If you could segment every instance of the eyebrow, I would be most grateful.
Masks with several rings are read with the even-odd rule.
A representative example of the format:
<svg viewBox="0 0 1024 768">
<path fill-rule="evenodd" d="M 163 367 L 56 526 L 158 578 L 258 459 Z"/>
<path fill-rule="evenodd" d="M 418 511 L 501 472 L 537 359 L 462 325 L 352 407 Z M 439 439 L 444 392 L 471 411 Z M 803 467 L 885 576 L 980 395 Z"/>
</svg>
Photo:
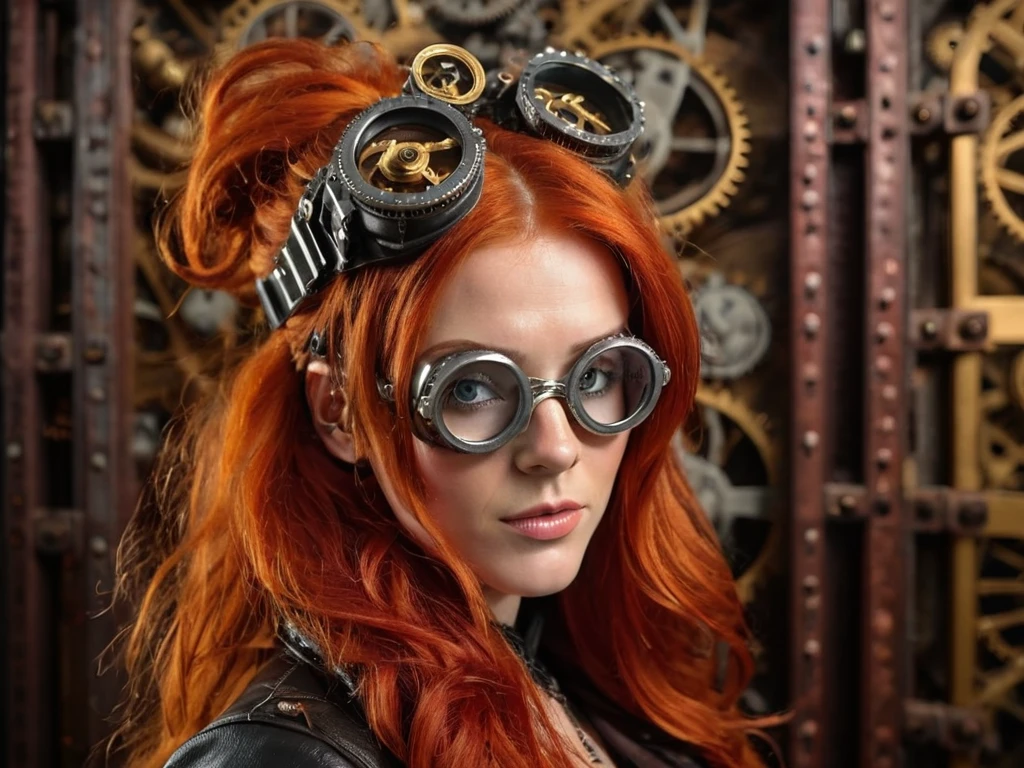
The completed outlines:
<svg viewBox="0 0 1024 768">
<path fill-rule="evenodd" d="M 466 339 L 452 339 L 434 345 L 423 351 L 419 357 L 424 358 L 433 358 L 456 352 L 483 349 L 500 353 L 511 359 L 520 367 L 524 366 L 525 355 L 518 350 Z M 629 332 L 626 327 L 620 327 L 574 345 L 570 350 L 571 356 L 581 353 L 598 342 L 614 336 Z"/>
</svg>

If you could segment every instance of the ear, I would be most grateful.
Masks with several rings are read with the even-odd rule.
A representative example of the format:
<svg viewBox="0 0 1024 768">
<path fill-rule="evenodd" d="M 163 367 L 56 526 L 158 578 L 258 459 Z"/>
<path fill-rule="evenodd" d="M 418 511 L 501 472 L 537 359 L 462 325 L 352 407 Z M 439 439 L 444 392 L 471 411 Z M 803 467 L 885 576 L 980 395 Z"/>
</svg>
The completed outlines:
<svg viewBox="0 0 1024 768">
<path fill-rule="evenodd" d="M 347 396 L 343 389 L 335 384 L 330 370 L 326 363 L 321 360 L 314 360 L 306 367 L 305 382 L 305 393 L 313 419 L 316 432 L 326 448 L 332 455 L 350 464 L 355 464 L 357 459 L 351 434 Z"/>
</svg>

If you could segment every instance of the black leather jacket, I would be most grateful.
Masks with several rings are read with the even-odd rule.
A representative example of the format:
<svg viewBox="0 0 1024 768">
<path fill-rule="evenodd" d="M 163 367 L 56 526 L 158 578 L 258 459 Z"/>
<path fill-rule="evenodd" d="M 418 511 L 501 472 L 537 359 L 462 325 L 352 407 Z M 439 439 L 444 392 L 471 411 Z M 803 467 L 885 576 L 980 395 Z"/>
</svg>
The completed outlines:
<svg viewBox="0 0 1024 768">
<path fill-rule="evenodd" d="M 342 671 L 330 675 L 323 668 L 314 648 L 284 627 L 281 638 L 284 649 L 265 666 L 230 707 L 174 753 L 165 768 L 226 768 L 231 765 L 252 768 L 401 768 L 402 763 L 378 742 L 366 721 L 355 693 L 355 682 Z M 703 765 L 690 747 L 618 707 L 552 650 L 541 647 L 540 638 L 546 621 L 545 606 L 551 603 L 537 600 L 525 602 L 516 631 L 506 627 L 501 630 L 534 675 L 549 678 L 546 667 L 559 670 L 556 685 L 577 713 L 596 730 L 616 768 L 699 768 Z"/>
</svg>

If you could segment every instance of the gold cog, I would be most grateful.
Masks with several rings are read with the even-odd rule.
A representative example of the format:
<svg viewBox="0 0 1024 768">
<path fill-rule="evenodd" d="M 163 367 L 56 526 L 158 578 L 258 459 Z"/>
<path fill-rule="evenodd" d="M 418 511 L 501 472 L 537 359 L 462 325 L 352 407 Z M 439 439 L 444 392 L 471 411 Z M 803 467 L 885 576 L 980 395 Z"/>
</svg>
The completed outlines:
<svg viewBox="0 0 1024 768">
<path fill-rule="evenodd" d="M 700 407 L 725 417 L 732 425 L 726 425 L 718 438 L 710 437 L 711 430 L 702 430 L 701 440 L 717 440 L 719 455 L 705 458 L 721 470 L 732 469 L 733 452 L 752 449 L 763 468 L 766 482 L 765 489 L 778 492 L 779 472 L 778 451 L 768 432 L 768 415 L 754 412 L 728 389 L 701 385 L 696 395 L 696 403 Z M 775 503 L 769 500 L 768 530 L 749 563 L 736 577 L 737 592 L 744 603 L 750 603 L 773 566 L 777 564 L 783 533 Z M 693 444 L 680 429 L 674 442 L 675 451 L 696 455 L 702 446 Z M 742 457 L 745 467 L 749 458 L 745 453 Z M 740 489 L 746 486 L 733 486 Z"/>
<path fill-rule="evenodd" d="M 952 65 L 956 52 L 964 36 L 964 24 L 956 20 L 939 24 L 928 33 L 926 47 L 927 55 L 930 62 L 940 71 L 948 71 Z"/>
<path fill-rule="evenodd" d="M 705 97 L 714 100 L 712 105 L 705 104 L 713 124 L 716 120 L 715 110 L 724 124 L 715 128 L 724 129 L 727 135 L 697 138 L 675 132 L 683 110 L 670 117 L 673 134 L 671 140 L 674 147 L 711 147 L 714 152 L 722 147 L 721 142 L 728 142 L 727 150 L 712 170 L 713 180 L 693 189 L 678 192 L 680 180 L 677 176 L 669 186 L 674 192 L 660 192 L 657 178 L 647 180 L 651 186 L 663 226 L 671 234 L 684 236 L 709 219 L 719 214 L 736 194 L 745 177 L 750 151 L 750 129 L 742 103 L 724 76 L 684 47 L 668 39 L 645 35 L 637 35 L 596 44 L 589 53 L 590 57 L 608 65 L 607 59 L 624 54 L 654 52 L 686 64 L 690 69 L 691 83 L 687 89 L 693 91 L 699 86 Z M 658 106 L 648 100 L 648 128 L 652 123 L 650 112 Z M 646 95 L 639 89 L 641 99 Z"/>
<path fill-rule="evenodd" d="M 236 0 L 220 14 L 220 50 L 228 53 L 267 37 L 313 37 L 332 45 L 345 40 L 378 40 L 380 35 L 364 22 L 361 3 L 357 0 Z"/>
<path fill-rule="evenodd" d="M 1017 242 L 1024 242 L 1024 222 L 1017 208 L 1024 203 L 1024 132 L 1020 131 L 1016 121 L 1024 112 L 1024 96 L 1019 96 L 997 112 L 982 141 L 979 162 L 982 186 L 985 196 L 994 215 L 1000 223 Z"/>
<path fill-rule="evenodd" d="M 977 700 L 985 706 L 1005 713 L 1024 723 L 1024 702 L 1021 695 L 1024 683 L 1024 648 L 1019 641 L 1019 632 L 1024 626 L 1024 610 L 1020 598 L 1024 584 L 1024 542 L 1016 539 L 989 540 L 984 546 L 983 571 L 978 581 L 979 613 L 976 628 L 978 639 L 1000 663 L 978 674 L 979 688 Z"/>
</svg>

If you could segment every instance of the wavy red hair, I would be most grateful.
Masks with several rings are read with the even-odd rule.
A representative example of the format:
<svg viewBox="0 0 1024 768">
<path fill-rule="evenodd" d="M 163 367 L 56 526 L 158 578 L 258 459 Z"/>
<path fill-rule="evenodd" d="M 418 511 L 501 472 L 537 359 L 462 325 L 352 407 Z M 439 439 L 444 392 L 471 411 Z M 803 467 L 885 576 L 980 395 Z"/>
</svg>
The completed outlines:
<svg viewBox="0 0 1024 768">
<path fill-rule="evenodd" d="M 285 325 L 256 344 L 209 401 L 186 416 L 166 447 L 153 486 L 158 517 L 138 515 L 122 546 L 120 595 L 140 601 L 136 621 L 127 631 L 126 658 L 130 683 L 119 736 L 134 766 L 157 766 L 229 704 L 272 652 L 276 622 L 287 617 L 318 643 L 330 663 L 362 664 L 361 695 L 369 722 L 379 739 L 408 766 L 571 766 L 527 672 L 496 629 L 476 578 L 430 522 L 415 472 L 407 401 L 390 410 L 378 395 L 374 374 L 383 372 L 405 392 L 421 337 L 445 281 L 470 253 L 491 241 L 514 241 L 546 227 L 570 228 L 603 244 L 621 257 L 633 297 L 632 328 L 664 357 L 675 374 L 654 415 L 632 433 L 607 514 L 589 547 L 580 575 L 558 600 L 567 643 L 583 672 L 614 701 L 695 747 L 712 766 L 759 766 L 736 703 L 752 672 L 743 612 L 717 541 L 669 451 L 671 436 L 691 411 L 698 379 L 699 337 L 682 280 L 661 242 L 650 202 L 640 184 L 622 192 L 587 164 L 554 144 L 483 124 L 488 145 L 483 196 L 473 211 L 417 260 L 338 277 Z M 269 272 L 305 183 L 328 158 L 346 123 L 370 104 L 399 91 L 406 75 L 384 51 L 364 43 L 331 50 L 308 41 L 272 41 L 243 50 L 212 75 L 203 93 L 195 151 L 185 187 L 162 221 L 159 244 L 171 268 L 195 285 L 230 290 L 251 299 L 253 279 Z M 403 532 L 372 479 L 332 459 L 315 436 L 302 385 L 303 343 L 318 328 L 326 328 L 339 379 L 345 378 L 357 451 L 394 479 L 396 489 L 440 545 L 428 559 Z M 717 685 L 716 642 L 729 648 L 725 683 Z"/>
</svg>

